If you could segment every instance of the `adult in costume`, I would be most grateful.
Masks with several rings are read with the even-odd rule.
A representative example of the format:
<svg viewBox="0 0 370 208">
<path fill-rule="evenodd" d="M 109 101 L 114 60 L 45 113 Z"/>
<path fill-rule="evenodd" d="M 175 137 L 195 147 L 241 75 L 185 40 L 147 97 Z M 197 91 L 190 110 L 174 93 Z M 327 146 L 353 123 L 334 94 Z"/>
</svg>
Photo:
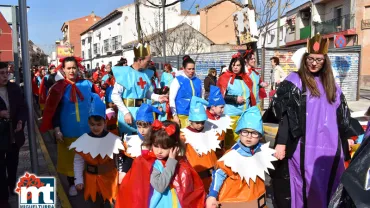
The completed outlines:
<svg viewBox="0 0 370 208">
<path fill-rule="evenodd" d="M 266 92 L 264 88 L 268 86 L 268 84 L 262 81 L 261 77 L 257 71 L 256 70 L 256 59 L 253 50 L 247 50 L 244 54 L 246 72 L 249 76 L 251 79 L 253 83 L 253 94 L 255 95 L 257 106 L 261 109 L 260 103 L 260 99 L 266 98 L 267 97 Z"/>
<path fill-rule="evenodd" d="M 47 73 L 41 80 L 40 86 L 39 89 L 39 103 L 41 110 L 44 110 L 46 99 L 48 92 L 48 91 L 51 86 L 49 85 L 48 84 L 48 79 L 50 75 L 50 73 Z M 51 64 L 53 65 L 50 65 L 48 70 L 50 71 L 54 71 L 55 67 L 55 65 Z"/>
<path fill-rule="evenodd" d="M 89 81 L 81 79 L 77 76 L 78 72 L 79 62 L 83 59 L 72 57 L 68 57 L 61 60 L 61 65 L 57 67 L 62 69 L 60 70 L 55 78 L 56 82 L 50 89 L 46 101 L 45 108 L 43 114 L 43 120 L 40 128 L 41 132 L 45 132 L 53 128 L 54 130 L 58 144 L 58 150 L 57 171 L 62 174 L 67 176 L 70 184 L 69 194 L 73 196 L 77 194 L 74 184 L 74 177 L 73 166 L 74 152 L 68 148 L 72 142 L 85 133 L 89 132 L 88 120 L 91 103 L 92 89 L 92 83 Z"/>
<path fill-rule="evenodd" d="M 191 100 L 189 118 L 190 125 L 185 128 L 181 129 L 182 134 L 181 139 L 185 142 L 186 146 L 185 154 L 187 159 L 192 166 L 201 178 L 205 189 L 207 191 L 212 181 L 211 174 L 215 167 L 217 160 L 216 150 L 221 149 L 220 144 L 219 136 L 215 130 L 213 123 L 209 122 L 208 119 L 205 108 L 208 104 L 208 102 L 201 98 L 194 96 Z M 196 128 L 194 127 L 200 123 L 203 123 L 203 129 Z"/>
<path fill-rule="evenodd" d="M 279 123 L 279 129 L 275 141 L 276 157 L 281 160 L 276 165 L 276 170 L 272 175 L 275 200 L 278 207 L 313 207 L 318 208 L 327 207 L 331 198 L 339 183 L 339 179 L 344 171 L 344 160 L 350 159 L 348 141 L 351 136 L 358 136 L 364 132 L 357 120 L 352 119 L 344 96 L 339 86 L 335 84 L 329 57 L 327 56 L 329 40 L 323 39 L 320 35 L 316 35 L 311 39 L 307 41 L 307 50 L 301 57 L 298 73 L 291 73 L 281 84 L 263 117 L 264 122 Z"/>
<path fill-rule="evenodd" d="M 158 95 L 150 91 L 151 83 L 151 78 L 153 75 L 153 71 L 147 69 L 151 59 L 150 50 L 149 45 L 140 44 L 134 48 L 135 57 L 133 66 L 117 66 L 113 67 L 113 73 L 116 79 L 111 98 L 114 103 L 118 108 L 118 124 L 121 135 L 126 134 L 130 135 L 137 132 L 136 121 L 136 114 L 141 104 L 146 102 L 146 99 L 151 99 L 155 101 L 164 102 L 169 98 L 165 95 Z"/>
<path fill-rule="evenodd" d="M 370 197 L 369 199 L 370 191 L 370 131 L 370 122 L 369 120 L 367 127 L 364 137 L 364 139 L 359 148 L 356 152 L 349 166 L 343 174 L 341 178 L 341 182 L 329 205 L 330 208 L 344 208 L 367 207 L 370 203 Z"/>
<path fill-rule="evenodd" d="M 164 66 L 164 70 L 161 76 L 160 83 L 160 84 L 162 88 L 166 86 L 168 87 L 170 86 L 172 82 L 175 77 L 175 75 L 172 71 L 172 67 L 171 64 L 165 64 Z"/>
<path fill-rule="evenodd" d="M 240 134 L 240 138 L 236 144 L 229 150 L 225 154 L 217 163 L 217 169 L 213 173 L 213 178 L 207 201 L 207 208 L 211 208 L 213 203 L 215 205 L 217 198 L 222 207 L 244 207 L 259 208 L 266 207 L 265 182 L 265 172 L 268 168 L 273 169 L 272 161 L 278 160 L 272 154 L 276 151 L 269 148 L 269 143 L 262 144 L 258 141 L 262 138 L 263 132 L 263 125 L 260 110 L 255 106 L 245 111 L 240 118 L 237 125 L 236 132 Z"/>
<path fill-rule="evenodd" d="M 183 70 L 178 72 L 175 78 L 172 82 L 170 86 L 169 102 L 173 118 L 173 120 L 183 128 L 187 127 L 191 99 L 193 96 L 200 97 L 202 93 L 202 89 L 201 80 L 196 77 L 195 70 L 195 62 L 188 56 L 184 56 L 183 61 Z"/>
<path fill-rule="evenodd" d="M 119 152 L 124 149 L 120 137 L 104 130 L 104 125 L 99 126 L 100 123 L 104 124 L 105 114 L 105 105 L 97 94 L 93 94 L 92 99 L 89 121 L 95 125 L 91 131 L 81 136 L 68 148 L 76 152 L 74 159 L 75 184 L 80 188 L 84 188 L 84 200 L 92 203 L 92 207 L 114 207 L 113 203 L 118 192 L 118 173 L 116 165 L 116 162 Z"/>
<path fill-rule="evenodd" d="M 250 107 L 256 105 L 256 96 L 253 92 L 253 82 L 246 72 L 245 74 L 244 59 L 239 52 L 233 55 L 230 63 L 228 71 L 224 72 L 220 77 L 217 83 L 217 85 L 220 89 L 226 103 L 224 111 L 226 115 L 230 116 L 234 122 L 231 129 L 226 132 L 225 139 L 225 146 L 228 150 L 238 139 L 238 135 L 234 133 L 236 126 L 236 122 L 244 111 Z"/>
</svg>

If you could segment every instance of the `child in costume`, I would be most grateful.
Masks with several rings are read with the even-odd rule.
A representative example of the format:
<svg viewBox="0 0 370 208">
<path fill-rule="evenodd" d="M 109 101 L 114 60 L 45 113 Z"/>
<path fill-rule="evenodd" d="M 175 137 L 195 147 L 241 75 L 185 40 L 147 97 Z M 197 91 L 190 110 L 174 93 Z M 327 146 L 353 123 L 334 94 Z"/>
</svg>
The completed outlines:
<svg viewBox="0 0 370 208">
<path fill-rule="evenodd" d="M 257 106 L 250 107 L 243 113 L 238 121 L 236 131 L 240 137 L 236 144 L 217 162 L 217 170 L 213 172 L 212 178 L 213 178 L 206 204 L 208 208 L 217 207 L 219 201 L 223 208 L 234 207 L 232 208 L 243 207 L 248 207 L 255 208 L 266 207 L 266 203 L 264 178 L 265 170 L 267 173 L 267 168 L 274 169 L 271 162 L 278 160 L 273 155 L 275 150 L 269 148 L 269 143 L 264 144 L 260 144 L 259 141 L 262 137 L 263 133 L 263 126 L 261 114 Z"/>
<path fill-rule="evenodd" d="M 193 96 L 191 102 L 190 106 L 189 121 L 190 125 L 188 127 L 181 129 L 182 133 L 181 138 L 186 144 L 186 149 L 185 153 L 186 157 L 192 166 L 197 172 L 201 178 L 204 184 L 205 190 L 208 190 L 212 180 L 211 176 L 214 169 L 217 161 L 216 150 L 218 147 L 220 150 L 220 142 L 219 137 L 217 133 L 213 128 L 213 124 L 209 122 L 207 116 L 205 108 L 208 104 L 208 102 L 201 98 Z"/>
<path fill-rule="evenodd" d="M 77 190 L 81 191 L 84 188 L 84 197 L 90 207 L 114 207 L 114 203 L 118 190 L 118 174 L 116 164 L 116 159 L 119 152 L 123 149 L 123 145 L 119 137 L 105 130 L 104 131 L 105 121 L 105 104 L 100 99 L 98 95 L 94 94 L 93 97 L 92 106 L 88 120 L 88 123 L 91 131 L 84 134 L 71 144 L 70 149 L 75 149 L 74 166 L 75 182 Z"/>
<path fill-rule="evenodd" d="M 214 124 L 214 128 L 218 134 L 220 142 L 221 141 L 222 141 L 221 145 L 221 149 L 216 151 L 218 158 L 219 158 L 223 155 L 224 151 L 224 139 L 227 129 L 232 129 L 231 125 L 233 124 L 232 120 L 229 115 L 224 115 L 224 108 L 225 104 L 226 104 L 224 99 L 219 88 L 211 85 L 208 100 L 209 103 L 207 109 L 206 114 L 207 112 L 208 121 Z"/>
<path fill-rule="evenodd" d="M 120 187 L 119 195 L 116 205 L 117 208 L 164 208 L 168 207 L 189 208 L 204 208 L 205 192 L 202 183 L 198 175 L 185 158 L 177 156 L 182 145 L 179 136 L 179 127 L 174 122 L 166 121 L 162 123 L 156 119 L 152 125 L 152 132 L 145 140 L 145 145 L 151 149 L 147 154 L 144 154 L 135 159 L 132 167 L 125 177 Z"/>
<path fill-rule="evenodd" d="M 121 154 L 120 161 L 120 171 L 121 171 L 119 179 L 120 184 L 125 175 L 131 167 L 133 160 L 137 157 L 141 155 L 143 150 L 148 150 L 142 146 L 145 137 L 150 134 L 151 129 L 151 125 L 154 120 L 153 113 L 161 113 L 159 110 L 152 106 L 145 103 L 143 103 L 137 112 L 136 117 L 136 123 L 138 130 L 137 134 L 131 135 L 124 135 L 124 145 L 125 147 L 124 154 Z"/>
<path fill-rule="evenodd" d="M 161 121 L 170 120 L 172 120 L 172 113 L 169 105 L 169 101 L 168 101 L 164 103 L 159 103 L 158 106 L 155 106 L 163 113 L 161 114 L 157 114 L 157 119 Z M 155 90 L 155 93 L 161 95 L 169 95 L 169 87 L 165 86 L 163 87 Z"/>
</svg>

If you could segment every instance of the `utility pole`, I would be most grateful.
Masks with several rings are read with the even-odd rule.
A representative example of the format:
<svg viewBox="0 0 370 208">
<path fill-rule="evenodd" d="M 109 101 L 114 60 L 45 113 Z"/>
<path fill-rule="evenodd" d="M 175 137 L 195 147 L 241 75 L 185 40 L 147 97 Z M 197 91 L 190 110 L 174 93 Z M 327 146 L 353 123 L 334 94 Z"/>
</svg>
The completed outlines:
<svg viewBox="0 0 370 208">
<path fill-rule="evenodd" d="M 138 35 L 138 41 L 139 43 L 143 43 L 141 28 L 140 19 L 140 12 L 139 5 L 140 7 L 140 3 L 139 1 L 141 0 L 135 0 L 135 7 L 136 23 L 136 27 Z"/>
<path fill-rule="evenodd" d="M 33 101 L 32 89 L 31 82 L 31 75 L 30 68 L 31 70 L 29 55 L 28 31 L 27 14 L 27 5 L 26 0 L 19 0 L 20 29 L 21 41 L 22 64 L 24 79 L 24 88 L 26 101 L 28 109 L 28 115 L 27 126 L 30 152 L 32 172 L 38 175 L 38 165 L 37 148 L 36 143 L 34 114 Z"/>
<path fill-rule="evenodd" d="M 280 46 L 280 27 L 281 11 L 281 0 L 278 0 L 278 11 L 277 26 L 277 48 L 281 47 Z"/>
<path fill-rule="evenodd" d="M 163 36 L 163 51 L 164 63 L 166 63 L 166 36 L 165 31 L 166 33 L 165 24 L 165 8 L 172 6 L 180 2 L 182 2 L 185 0 L 177 0 L 171 3 L 167 4 L 166 5 L 166 0 L 161 0 L 161 5 L 156 4 L 152 2 L 149 0 L 146 1 L 152 6 L 149 7 L 160 8 L 158 9 L 162 8 L 163 14 L 163 32 L 162 30 Z"/>
<path fill-rule="evenodd" d="M 164 63 L 167 63 L 166 58 L 166 36 L 165 21 L 165 12 L 166 0 L 162 0 L 163 17 L 163 51 Z"/>
</svg>

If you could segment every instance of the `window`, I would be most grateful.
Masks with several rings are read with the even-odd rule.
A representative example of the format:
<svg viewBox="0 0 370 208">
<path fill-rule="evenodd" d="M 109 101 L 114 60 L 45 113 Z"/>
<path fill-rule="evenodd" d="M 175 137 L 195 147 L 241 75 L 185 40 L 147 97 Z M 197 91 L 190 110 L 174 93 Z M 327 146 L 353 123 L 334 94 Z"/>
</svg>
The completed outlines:
<svg viewBox="0 0 370 208">
<path fill-rule="evenodd" d="M 335 12 L 334 15 L 336 27 L 342 27 L 342 6 L 335 8 Z"/>
<path fill-rule="evenodd" d="M 85 45 L 85 39 L 82 40 L 82 45 Z"/>
<path fill-rule="evenodd" d="M 364 17 L 365 21 L 366 20 L 370 19 L 370 6 L 365 6 Z"/>
<path fill-rule="evenodd" d="M 88 43 L 91 43 L 92 38 L 90 37 L 88 37 Z"/>
<path fill-rule="evenodd" d="M 86 52 L 82 51 L 82 59 L 85 59 L 85 53 Z"/>
</svg>

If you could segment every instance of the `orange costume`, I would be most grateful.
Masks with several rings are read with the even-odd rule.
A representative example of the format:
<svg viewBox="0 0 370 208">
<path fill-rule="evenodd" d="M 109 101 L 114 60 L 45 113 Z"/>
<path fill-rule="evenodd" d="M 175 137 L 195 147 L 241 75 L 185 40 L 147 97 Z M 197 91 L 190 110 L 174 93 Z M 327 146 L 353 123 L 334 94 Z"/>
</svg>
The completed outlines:
<svg viewBox="0 0 370 208">
<path fill-rule="evenodd" d="M 82 135 L 75 142 L 71 144 L 70 149 L 75 149 L 76 153 L 74 161 L 75 183 L 76 185 L 80 184 L 84 184 L 84 196 L 85 200 L 91 199 L 95 203 L 98 194 L 101 194 L 104 201 L 108 201 L 112 204 L 116 198 L 118 191 L 118 171 L 115 164 L 115 158 L 119 152 L 124 148 L 119 137 L 111 133 L 104 131 L 105 136 L 101 137 L 94 136 L 91 133 Z"/>
<path fill-rule="evenodd" d="M 267 168 L 273 169 L 273 166 L 271 162 L 277 160 L 272 155 L 275 151 L 269 148 L 269 143 L 261 145 L 262 144 L 257 144 L 253 149 L 242 145 L 239 141 L 217 162 L 217 169 L 213 175 L 213 181 L 210 190 L 209 196 L 217 197 L 223 208 L 234 207 L 232 208 L 244 207 L 257 208 L 266 207 L 266 203 L 264 177 L 264 171 L 267 172 Z"/>
<path fill-rule="evenodd" d="M 216 131 L 214 131 L 212 124 L 206 120 L 205 124 L 204 129 L 200 132 L 189 127 L 182 129 L 181 139 L 186 143 L 186 150 L 185 154 L 187 159 L 192 166 L 201 178 L 203 182 L 205 190 L 208 191 L 210 185 L 212 181 L 212 172 L 216 166 L 217 161 L 216 150 L 217 148 L 220 149 L 220 143 L 219 136 Z"/>
</svg>

